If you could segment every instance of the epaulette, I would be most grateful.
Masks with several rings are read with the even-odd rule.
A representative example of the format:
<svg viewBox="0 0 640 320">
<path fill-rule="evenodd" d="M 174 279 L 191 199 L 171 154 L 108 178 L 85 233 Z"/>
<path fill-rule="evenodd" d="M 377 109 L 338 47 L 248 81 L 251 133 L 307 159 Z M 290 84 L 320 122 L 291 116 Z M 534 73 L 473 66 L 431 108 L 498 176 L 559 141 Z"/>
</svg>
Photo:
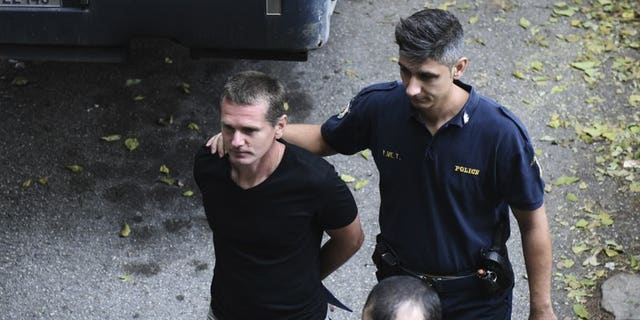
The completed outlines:
<svg viewBox="0 0 640 320">
<path fill-rule="evenodd" d="M 394 89 L 399 86 L 399 82 L 397 81 L 393 81 L 391 82 L 387 82 L 374 84 L 367 87 L 363 89 L 359 92 L 357 96 L 360 96 L 365 95 L 372 92 L 381 91 L 389 91 Z"/>
<path fill-rule="evenodd" d="M 519 118 L 509 110 L 503 106 L 499 106 L 498 108 L 504 116 L 505 116 L 514 123 L 519 130 L 523 138 L 527 141 L 529 140 L 529 136 L 526 128 Z"/>
</svg>

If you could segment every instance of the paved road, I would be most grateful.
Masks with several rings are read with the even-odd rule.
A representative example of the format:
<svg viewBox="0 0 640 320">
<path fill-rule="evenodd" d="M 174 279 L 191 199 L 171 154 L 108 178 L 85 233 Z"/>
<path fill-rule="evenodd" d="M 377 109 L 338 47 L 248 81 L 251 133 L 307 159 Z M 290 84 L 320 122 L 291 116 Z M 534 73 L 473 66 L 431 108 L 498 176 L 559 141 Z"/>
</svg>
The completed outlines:
<svg viewBox="0 0 640 320">
<path fill-rule="evenodd" d="M 290 121 L 318 123 L 338 111 L 362 87 L 373 82 L 397 79 L 396 48 L 393 42 L 393 26 L 400 16 L 406 16 L 425 5 L 423 0 L 343 1 L 338 1 L 329 42 L 306 62 L 281 62 L 190 60 L 184 48 L 161 41 L 138 42 L 129 64 L 115 65 L 67 63 L 16 63 L 0 60 L 0 265 L 0 319 L 203 319 L 206 313 L 213 260 L 211 237 L 192 175 L 192 157 L 198 146 L 218 128 L 214 106 L 226 76 L 241 70 L 258 69 L 283 79 L 290 90 Z M 529 64 L 531 57 L 552 54 L 547 62 L 561 73 L 572 73 L 567 64 L 576 54 L 569 45 L 559 44 L 562 58 L 536 46 L 527 45 L 523 40 L 531 38 L 530 31 L 518 27 L 518 19 L 525 15 L 534 25 L 542 25 L 549 20 L 552 1 L 530 1 L 504 8 L 505 1 L 459 1 L 452 9 L 465 23 L 471 66 L 463 79 L 476 85 L 481 93 L 495 97 L 511 107 L 530 128 L 531 135 L 538 138 L 549 133 L 545 125 L 552 113 L 583 100 L 587 87 L 577 84 L 577 92 L 559 103 L 512 76 L 513 70 Z M 356 310 L 355 314 L 337 313 L 333 319 L 358 319 L 365 296 L 376 280 L 369 258 L 378 229 L 376 217 L 379 200 L 376 169 L 372 161 L 359 156 L 330 156 L 338 171 L 370 182 L 355 192 L 367 238 L 361 251 L 325 283 L 346 303 Z M 575 171 L 590 163 L 575 150 L 546 145 L 541 160 L 551 179 L 569 170 Z M 528 295 L 517 230 L 510 245 L 517 274 L 514 319 L 523 319 L 528 312 Z M 574 317 L 563 283 L 555 283 L 554 303 L 560 319 Z M 569 227 L 553 224 L 554 240 L 559 259 L 572 246 Z M 548 204 L 551 221 L 557 221 L 557 208 L 566 207 L 564 195 L 549 195 Z M 637 206 L 637 200 L 614 199 L 601 194 L 600 203 L 614 201 L 621 212 Z M 550 37 L 569 28 L 566 23 L 543 26 Z M 139 147 L 129 152 L 122 142 L 127 138 L 137 138 Z M 17 87 L 10 84 L 17 75 L 29 79 L 28 85 Z M 131 227 L 131 237 L 123 238 L 118 235 L 125 222 Z M 121 134 L 123 141 L 109 142 L 100 139 L 111 134 Z M 142 79 L 139 85 L 126 87 L 126 79 Z M 189 83 L 190 94 L 182 92 L 177 83 Z M 84 170 L 74 173 L 66 166 L 81 165 Z M 475 15 L 481 19 L 473 26 L 466 22 Z M 607 190 L 613 186 L 605 181 L 597 187 Z M 171 170 L 167 175 L 158 170 L 163 164 Z M 182 196 L 188 189 L 196 192 L 193 197 Z M 160 181 L 173 178 L 173 186 Z M 522 104 L 523 98 L 534 102 L 529 105 Z M 174 63 L 164 63 L 168 56 Z"/>
</svg>

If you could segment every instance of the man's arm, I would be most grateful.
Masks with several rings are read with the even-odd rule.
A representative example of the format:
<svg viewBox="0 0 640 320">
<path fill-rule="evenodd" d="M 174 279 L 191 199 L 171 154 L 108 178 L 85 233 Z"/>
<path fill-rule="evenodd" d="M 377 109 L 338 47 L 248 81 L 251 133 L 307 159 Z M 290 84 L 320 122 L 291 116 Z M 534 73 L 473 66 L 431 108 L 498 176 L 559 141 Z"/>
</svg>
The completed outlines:
<svg viewBox="0 0 640 320">
<path fill-rule="evenodd" d="M 283 136 L 283 139 L 292 144 L 296 145 L 320 156 L 328 156 L 336 153 L 324 140 L 321 133 L 321 126 L 316 124 L 288 124 L 285 128 Z"/>
<path fill-rule="evenodd" d="M 539 208 L 531 211 L 516 210 L 512 208 L 514 215 L 517 220 L 521 234 L 522 240 L 523 252 L 528 278 L 530 297 L 530 313 L 529 320 L 556 319 L 551 302 L 552 247 L 547 217 L 544 205 Z"/>
<path fill-rule="evenodd" d="M 358 251 L 364 240 L 364 235 L 358 215 L 356 218 L 348 225 L 339 229 L 325 230 L 330 237 L 330 238 L 322 247 L 320 253 L 320 273 L 321 279 L 323 279 L 336 270 Z"/>
</svg>

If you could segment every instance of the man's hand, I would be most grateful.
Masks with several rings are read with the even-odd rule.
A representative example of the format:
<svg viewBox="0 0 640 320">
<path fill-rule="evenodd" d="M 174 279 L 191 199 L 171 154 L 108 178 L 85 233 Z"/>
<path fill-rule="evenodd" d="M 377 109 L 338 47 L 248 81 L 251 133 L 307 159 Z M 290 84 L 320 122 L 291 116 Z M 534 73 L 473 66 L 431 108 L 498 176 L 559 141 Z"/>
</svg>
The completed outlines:
<svg viewBox="0 0 640 320">
<path fill-rule="evenodd" d="M 225 154 L 226 152 L 224 149 L 223 141 L 221 133 L 218 133 L 213 136 L 207 141 L 206 146 L 210 148 L 212 154 L 218 154 L 218 156 L 222 158 Z"/>
</svg>

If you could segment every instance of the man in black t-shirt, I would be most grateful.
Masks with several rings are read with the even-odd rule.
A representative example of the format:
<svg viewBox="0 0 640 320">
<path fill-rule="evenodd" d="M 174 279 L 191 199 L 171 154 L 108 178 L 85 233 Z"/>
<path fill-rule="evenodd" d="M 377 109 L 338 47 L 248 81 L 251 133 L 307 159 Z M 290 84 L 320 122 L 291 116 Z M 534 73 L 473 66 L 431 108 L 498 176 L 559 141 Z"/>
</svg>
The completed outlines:
<svg viewBox="0 0 640 320">
<path fill-rule="evenodd" d="M 204 207 L 213 236 L 216 260 L 211 288 L 211 299 L 209 319 L 227 320 L 260 319 L 280 320 L 291 319 L 324 319 L 327 311 L 328 293 L 320 281 L 344 263 L 360 248 L 364 238 L 354 199 L 331 165 L 323 159 L 280 139 L 288 117 L 282 114 L 285 94 L 284 87 L 279 81 L 259 72 L 247 71 L 231 77 L 225 85 L 220 103 L 222 137 L 227 154 L 224 158 L 210 154 L 208 147 L 202 147 L 195 157 L 194 176 L 202 194 Z M 323 231 L 329 235 L 330 239 L 321 246 Z"/>
</svg>

